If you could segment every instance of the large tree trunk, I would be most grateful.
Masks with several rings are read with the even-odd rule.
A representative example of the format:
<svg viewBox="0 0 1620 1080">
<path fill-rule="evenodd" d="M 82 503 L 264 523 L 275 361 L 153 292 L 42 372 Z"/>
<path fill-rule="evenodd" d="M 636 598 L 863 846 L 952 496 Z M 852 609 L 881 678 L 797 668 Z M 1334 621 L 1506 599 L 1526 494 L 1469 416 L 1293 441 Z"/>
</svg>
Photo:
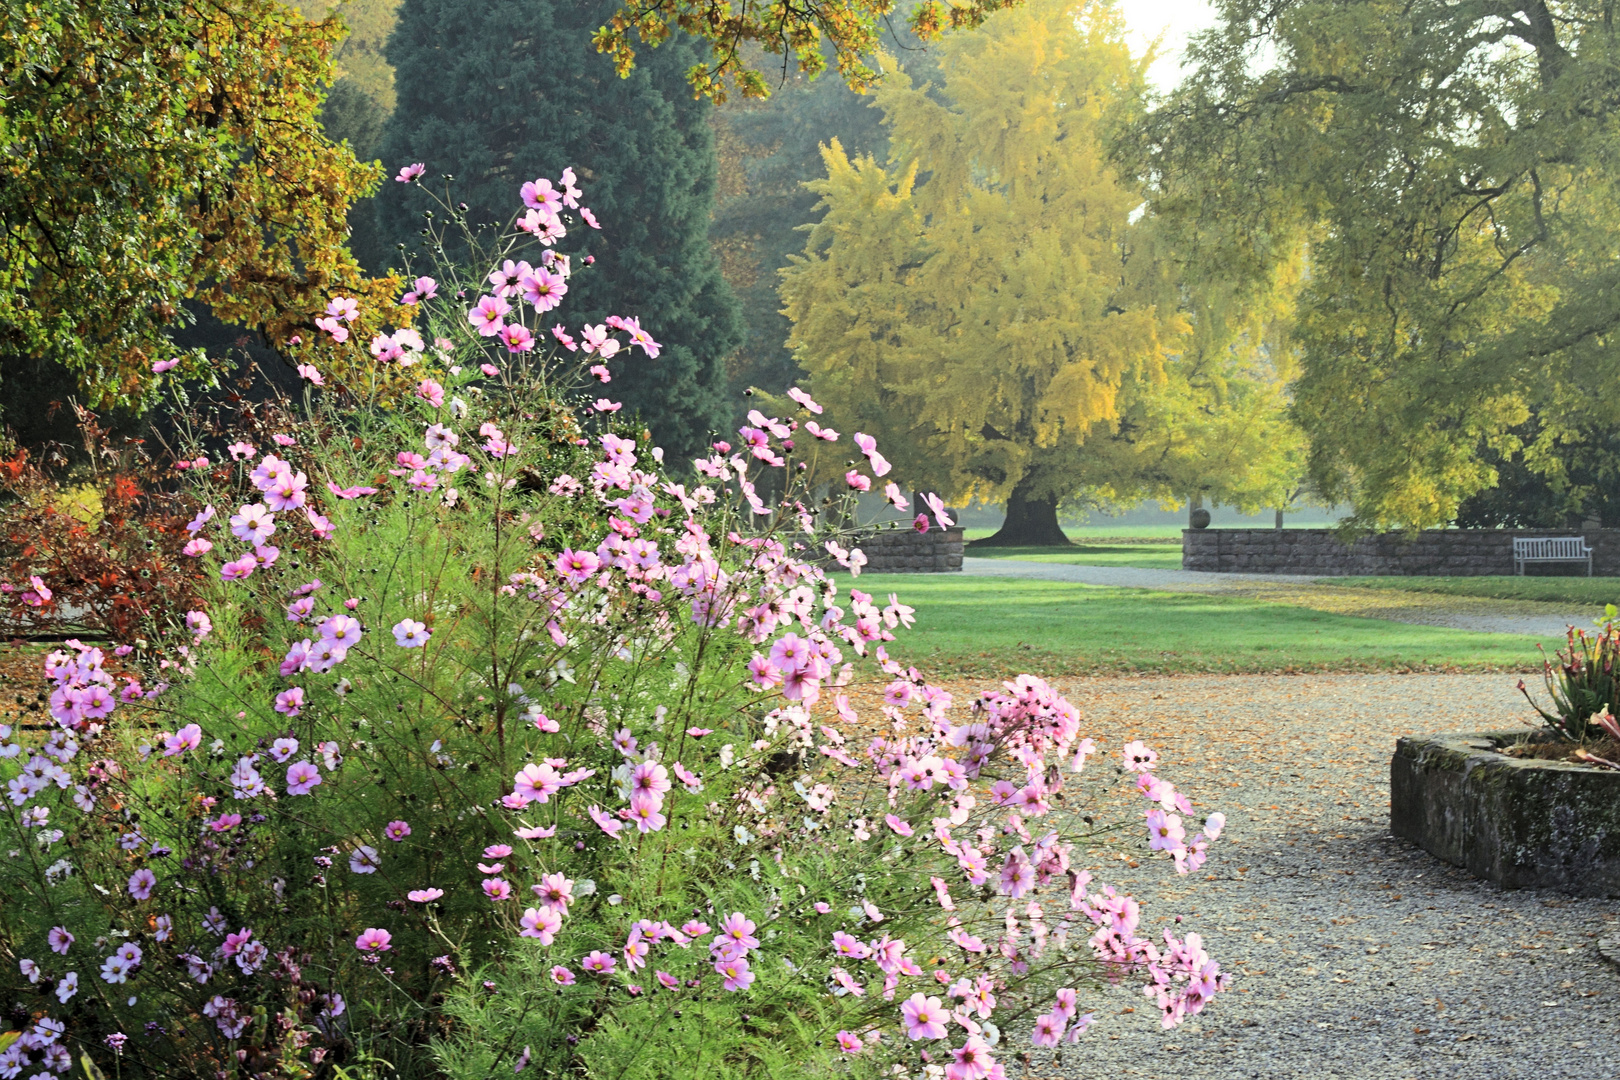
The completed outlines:
<svg viewBox="0 0 1620 1080">
<path fill-rule="evenodd" d="M 1006 509 L 1006 517 L 1001 528 L 991 537 L 975 541 L 969 546 L 999 547 L 1022 546 L 1070 546 L 1071 542 L 1061 528 L 1056 517 L 1058 500 L 1055 496 L 1040 498 L 1028 498 L 1020 484 L 1009 497 Z"/>
</svg>

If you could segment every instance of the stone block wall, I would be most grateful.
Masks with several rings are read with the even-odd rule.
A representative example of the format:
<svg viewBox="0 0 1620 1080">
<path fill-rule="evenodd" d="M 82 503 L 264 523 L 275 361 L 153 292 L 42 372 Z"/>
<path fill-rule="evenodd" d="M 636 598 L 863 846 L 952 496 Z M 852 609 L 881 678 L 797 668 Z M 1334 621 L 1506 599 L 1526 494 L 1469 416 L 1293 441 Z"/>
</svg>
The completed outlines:
<svg viewBox="0 0 1620 1080">
<path fill-rule="evenodd" d="M 925 534 L 908 527 L 873 532 L 863 537 L 857 545 L 868 559 L 865 570 L 869 572 L 907 573 L 960 572 L 963 564 L 964 538 L 962 528 L 939 529 L 933 527 Z"/>
<path fill-rule="evenodd" d="M 1346 547 L 1333 529 L 1184 529 L 1182 569 L 1203 571 L 1321 575 L 1419 575 L 1464 576 L 1513 574 L 1512 538 L 1578 535 L 1574 530 L 1438 529 L 1366 536 Z M 1579 533 L 1593 549 L 1592 572 L 1595 576 L 1620 576 L 1620 529 L 1595 529 Z M 1585 574 L 1584 563 L 1527 564 L 1526 574 Z"/>
</svg>

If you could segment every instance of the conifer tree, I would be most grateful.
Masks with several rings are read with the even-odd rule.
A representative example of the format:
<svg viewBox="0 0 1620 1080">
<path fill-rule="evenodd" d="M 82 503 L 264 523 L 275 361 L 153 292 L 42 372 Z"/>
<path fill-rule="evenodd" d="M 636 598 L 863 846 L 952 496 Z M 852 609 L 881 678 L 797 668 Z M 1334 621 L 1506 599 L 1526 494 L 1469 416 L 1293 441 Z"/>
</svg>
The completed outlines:
<svg viewBox="0 0 1620 1080">
<path fill-rule="evenodd" d="M 740 340 L 736 304 L 706 239 L 715 189 L 715 159 L 708 101 L 693 98 L 685 73 L 701 59 L 701 48 L 681 34 L 642 54 L 625 79 L 591 44 L 591 36 L 617 8 L 610 0 L 404 0 L 386 54 L 395 71 L 397 105 L 383 137 L 381 153 L 389 170 L 421 160 L 430 176 L 453 174 L 452 197 L 467 204 L 470 225 L 491 229 L 509 228 L 522 182 L 574 167 L 603 231 L 581 238 L 596 262 L 576 269 L 560 315 L 575 331 L 582 322 L 599 323 L 609 314 L 635 316 L 664 347 L 659 359 L 617 363 L 611 395 L 642 416 L 668 452 L 690 454 L 725 423 L 724 358 Z M 385 244 L 418 242 L 427 197 L 412 186 L 390 184 L 377 201 L 379 232 Z M 376 263 L 398 262 L 398 251 L 372 253 Z"/>
</svg>

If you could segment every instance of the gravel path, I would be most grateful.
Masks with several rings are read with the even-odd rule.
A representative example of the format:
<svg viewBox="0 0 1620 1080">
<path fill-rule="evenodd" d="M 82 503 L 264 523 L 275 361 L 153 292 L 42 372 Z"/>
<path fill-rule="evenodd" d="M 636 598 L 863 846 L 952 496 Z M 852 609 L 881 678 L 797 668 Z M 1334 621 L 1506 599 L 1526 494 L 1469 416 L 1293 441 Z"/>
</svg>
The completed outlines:
<svg viewBox="0 0 1620 1080">
<path fill-rule="evenodd" d="M 1145 935 L 1178 911 L 1235 978 L 1234 989 L 1174 1032 L 1160 1032 L 1151 1003 L 1123 988 L 1090 998 L 1099 1021 L 1082 1042 L 1056 1057 L 1019 1037 L 1002 1046 L 1011 1076 L 1076 1079 L 1116 1076 L 1202 1080 L 1308 1077 L 1377 1080 L 1441 1077 L 1541 1079 L 1620 1077 L 1620 971 L 1598 954 L 1597 939 L 1620 930 L 1620 901 L 1496 889 L 1388 834 L 1388 758 L 1398 735 L 1517 727 L 1527 714 L 1511 675 L 1341 675 L 1072 680 L 1061 688 L 1084 712 L 1087 730 L 1115 752 L 1123 739 L 1144 738 L 1165 756 L 1159 772 L 1190 792 L 1201 815 L 1221 808 L 1230 820 L 1203 873 L 1179 880 L 1167 865 L 1145 858 L 1132 870 L 1121 854 L 1094 853 L 1096 876 L 1126 886 L 1143 902 Z M 1017 1054 L 1029 1050 L 1032 1062 L 1020 1068 Z"/>
<path fill-rule="evenodd" d="M 1600 610 L 1572 611 L 1560 604 L 1334 586 L 1321 577 L 1300 575 L 1216 573 L 1171 569 L 1041 563 L 1009 559 L 965 557 L 962 573 L 973 576 L 1010 577 L 1124 587 L 1248 596 L 1342 614 L 1475 631 L 1563 638 L 1568 625 L 1591 626 Z"/>
</svg>

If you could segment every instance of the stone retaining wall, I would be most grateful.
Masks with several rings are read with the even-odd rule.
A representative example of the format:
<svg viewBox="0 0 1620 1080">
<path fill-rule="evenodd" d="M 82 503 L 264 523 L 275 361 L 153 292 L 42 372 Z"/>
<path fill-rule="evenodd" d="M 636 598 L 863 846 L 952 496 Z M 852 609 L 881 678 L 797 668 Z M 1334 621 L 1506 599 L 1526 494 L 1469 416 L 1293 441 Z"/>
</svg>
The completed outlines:
<svg viewBox="0 0 1620 1080">
<path fill-rule="evenodd" d="M 1441 529 L 1371 535 L 1346 546 L 1333 529 L 1184 529 L 1182 569 L 1199 571 L 1331 575 L 1421 575 L 1464 576 L 1513 574 L 1512 538 L 1578 535 L 1574 530 Z M 1620 529 L 1596 529 L 1580 533 L 1593 549 L 1592 574 L 1599 576 L 1620 576 Z M 1585 574 L 1585 563 L 1527 563 L 1526 573 Z"/>
<path fill-rule="evenodd" d="M 1581 896 L 1620 897 L 1620 773 L 1566 762 L 1507 757 L 1496 750 L 1526 736 L 1522 731 L 1399 738 L 1391 763 L 1391 833 L 1414 842 L 1437 857 L 1506 888 L 1551 888 Z"/>
<path fill-rule="evenodd" d="M 964 538 L 962 528 L 939 529 L 933 527 L 926 533 L 919 533 L 914 529 L 907 527 L 873 532 L 862 538 L 858 545 L 868 560 L 864 570 L 871 572 L 927 573 L 938 572 L 960 572 L 963 564 Z"/>
</svg>

